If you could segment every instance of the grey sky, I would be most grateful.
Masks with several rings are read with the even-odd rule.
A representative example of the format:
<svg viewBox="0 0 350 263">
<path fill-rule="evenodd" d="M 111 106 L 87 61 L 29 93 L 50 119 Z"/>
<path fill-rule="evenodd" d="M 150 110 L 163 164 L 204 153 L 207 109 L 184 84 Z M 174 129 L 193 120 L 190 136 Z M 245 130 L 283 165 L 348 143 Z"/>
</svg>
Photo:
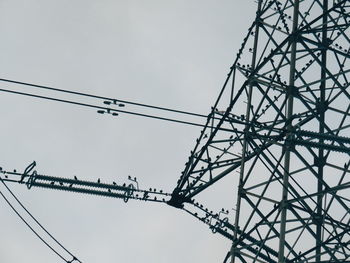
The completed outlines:
<svg viewBox="0 0 350 263">
<path fill-rule="evenodd" d="M 17 1 L 1 0 L 0 5 L 0 18 L 1 48 L 0 58 L 1 78 L 6 78 L 135 101 L 207 114 L 220 89 L 245 33 L 254 17 L 255 5 L 253 1 L 238 0 L 202 1 L 80 1 Z M 37 172 L 56 176 L 69 177 L 76 175 L 79 179 L 125 182 L 129 174 L 137 177 L 142 188 L 155 187 L 169 191 L 173 189 L 200 129 L 159 121 L 124 115 L 114 118 L 98 115 L 94 110 L 5 94 L 0 95 L 1 125 L 1 166 L 6 169 L 16 168 L 21 171 L 34 160 L 38 163 Z M 52 234 L 84 262 L 183 262 L 220 262 L 231 245 L 220 236 L 212 234 L 206 226 L 183 212 L 169 206 L 133 201 L 125 204 L 120 200 L 38 189 L 27 190 L 24 186 L 10 185 L 27 207 Z M 27 262 L 61 262 L 59 258 L 44 246 L 19 220 L 1 199 L 0 261 L 8 263 Z M 14 87 L 1 82 L 1 88 Z M 221 202 L 212 197 L 211 202 Z M 232 195 L 226 198 L 231 203 Z"/>
</svg>

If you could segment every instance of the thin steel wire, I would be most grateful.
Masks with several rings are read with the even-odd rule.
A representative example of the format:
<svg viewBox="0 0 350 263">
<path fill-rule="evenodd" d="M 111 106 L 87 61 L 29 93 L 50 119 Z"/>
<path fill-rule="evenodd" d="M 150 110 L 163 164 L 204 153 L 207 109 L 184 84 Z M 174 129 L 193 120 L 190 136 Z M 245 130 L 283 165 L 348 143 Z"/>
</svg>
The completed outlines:
<svg viewBox="0 0 350 263">
<path fill-rule="evenodd" d="M 11 203 L 6 197 L 0 190 L 0 194 L 6 202 L 17 215 L 27 226 L 45 245 L 63 260 L 68 263 L 68 262 L 72 262 L 75 260 L 79 262 L 79 263 L 83 263 L 78 259 L 67 249 L 50 233 L 48 231 L 29 211 L 17 197 L 13 192 L 7 185 L 1 177 L 0 178 L 1 182 L 12 196 L 18 203 L 28 214 L 40 227 L 47 235 L 51 238 L 64 250 L 74 259 L 71 261 L 67 260 L 56 250 L 35 231 L 33 227 L 25 220 Z"/>
</svg>

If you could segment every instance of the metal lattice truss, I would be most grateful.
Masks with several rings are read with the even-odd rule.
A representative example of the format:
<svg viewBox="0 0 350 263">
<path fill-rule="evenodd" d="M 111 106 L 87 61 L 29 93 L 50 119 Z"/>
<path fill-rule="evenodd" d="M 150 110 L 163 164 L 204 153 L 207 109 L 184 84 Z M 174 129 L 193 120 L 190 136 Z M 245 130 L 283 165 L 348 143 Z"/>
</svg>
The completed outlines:
<svg viewBox="0 0 350 263">
<path fill-rule="evenodd" d="M 196 203 L 192 200 L 218 181 L 227 176 L 236 176 L 238 189 L 235 219 L 230 224 L 227 219 L 212 222 L 213 218 L 218 219 L 219 215 L 208 212 L 199 219 L 210 224 L 213 231 L 221 233 L 233 241 L 230 257 L 234 262 L 350 262 L 350 217 L 349 166 L 350 93 L 349 89 L 350 69 L 350 1 L 304 0 L 305 1 L 259 1 L 256 19 L 250 28 L 216 102 L 199 137 L 168 204 L 181 208 Z"/>
<path fill-rule="evenodd" d="M 210 113 L 173 193 L 169 194 L 153 188 L 140 190 L 136 178 L 129 178 L 129 183 L 123 184 L 96 182 L 42 175 L 34 171 L 35 162 L 28 166 L 23 173 L 11 172 L 0 169 L 0 180 L 25 184 L 28 188 L 37 187 L 118 198 L 126 202 L 131 199 L 164 203 L 183 209 L 209 226 L 213 233 L 219 233 L 233 242 L 231 250 L 225 258 L 225 263 L 229 259 L 233 262 L 350 262 L 350 216 L 349 212 L 350 198 L 349 161 L 350 97 L 349 87 L 350 69 L 350 28 L 350 1 L 306 0 L 267 1 L 259 0 L 256 18 L 249 29 L 216 102 Z M 209 210 L 196 201 L 214 184 L 229 176 L 235 178 L 237 191 L 235 215 L 231 222 L 228 209 L 223 209 L 217 213 Z"/>
</svg>

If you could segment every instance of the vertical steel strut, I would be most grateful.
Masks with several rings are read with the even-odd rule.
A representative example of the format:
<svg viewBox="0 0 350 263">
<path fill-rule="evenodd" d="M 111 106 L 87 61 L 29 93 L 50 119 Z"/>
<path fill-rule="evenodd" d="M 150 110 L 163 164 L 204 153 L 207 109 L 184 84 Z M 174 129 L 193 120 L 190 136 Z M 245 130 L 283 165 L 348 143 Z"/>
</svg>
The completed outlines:
<svg viewBox="0 0 350 263">
<path fill-rule="evenodd" d="M 242 152 L 242 159 L 240 165 L 240 171 L 237 196 L 236 210 L 234 222 L 235 230 L 234 235 L 234 239 L 231 250 L 231 263 L 235 263 L 235 253 L 236 255 L 235 249 L 238 238 L 239 220 L 241 207 L 241 203 L 243 182 L 243 178 L 245 170 L 245 166 L 247 150 L 247 146 L 248 142 L 247 143 L 248 136 L 247 136 L 251 123 L 250 121 L 251 117 L 252 98 L 253 94 L 254 77 L 252 75 L 249 83 L 248 94 L 248 98 L 245 117 L 246 120 L 245 125 Z M 258 43 L 259 37 L 259 24 L 261 23 L 260 19 L 260 15 L 262 3 L 262 0 L 258 0 L 258 5 L 256 18 L 255 25 L 255 31 L 253 48 L 252 52 L 253 52 L 251 64 L 252 70 L 254 70 L 256 64 Z"/>
<path fill-rule="evenodd" d="M 296 58 L 298 35 L 298 28 L 299 6 L 299 0 L 294 0 L 293 22 L 292 37 L 290 38 L 291 44 L 291 52 L 289 80 L 289 84 L 286 95 L 287 97 L 287 103 L 286 112 L 287 124 L 286 128 L 287 134 L 287 138 L 290 138 L 292 136 L 291 132 L 293 127 L 292 123 L 293 109 L 293 97 L 296 91 L 295 83 L 296 65 Z M 287 141 L 285 147 L 283 147 L 284 155 L 284 163 L 283 186 L 281 204 L 280 206 L 281 212 L 280 239 L 279 240 L 279 250 L 278 263 L 285 263 L 284 251 L 285 245 L 286 227 L 288 204 L 289 178 L 290 160 L 291 150 L 292 145 Z"/>
</svg>

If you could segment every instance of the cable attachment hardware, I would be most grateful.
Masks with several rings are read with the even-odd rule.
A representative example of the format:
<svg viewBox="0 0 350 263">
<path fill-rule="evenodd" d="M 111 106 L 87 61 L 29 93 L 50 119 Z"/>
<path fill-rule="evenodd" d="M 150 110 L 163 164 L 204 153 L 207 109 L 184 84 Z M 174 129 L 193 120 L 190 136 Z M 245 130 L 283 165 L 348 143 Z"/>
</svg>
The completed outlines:
<svg viewBox="0 0 350 263">
<path fill-rule="evenodd" d="M 136 183 L 136 189 L 139 190 L 139 185 L 136 177 L 132 178 L 129 174 L 128 179 L 129 180 Z M 131 185 L 133 184 L 129 184 L 129 188 L 130 186 Z"/>
<path fill-rule="evenodd" d="M 125 190 L 124 194 L 124 198 L 123 199 L 126 204 L 131 196 L 132 198 L 134 194 L 135 186 L 133 184 L 129 184 L 128 187 L 130 189 Z"/>
<path fill-rule="evenodd" d="M 36 165 L 36 163 L 34 160 L 31 164 L 26 167 L 23 173 L 19 182 L 20 183 L 22 183 L 25 177 L 29 176 L 29 173 L 33 170 Z"/>
<path fill-rule="evenodd" d="M 29 175 L 28 181 L 26 183 L 28 189 L 32 189 L 31 188 L 37 177 L 37 175 L 38 175 L 36 170 L 35 169 L 31 175 Z"/>
</svg>

